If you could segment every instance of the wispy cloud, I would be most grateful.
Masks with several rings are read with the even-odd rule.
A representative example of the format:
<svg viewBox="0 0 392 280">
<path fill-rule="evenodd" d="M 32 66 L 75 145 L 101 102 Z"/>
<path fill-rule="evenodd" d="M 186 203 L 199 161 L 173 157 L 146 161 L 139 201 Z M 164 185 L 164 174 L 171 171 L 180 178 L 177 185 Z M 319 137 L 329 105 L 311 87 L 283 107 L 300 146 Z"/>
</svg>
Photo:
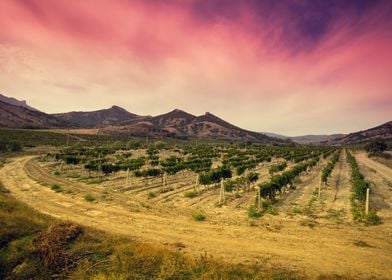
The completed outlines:
<svg viewBox="0 0 392 280">
<path fill-rule="evenodd" d="M 51 112 L 92 109 L 118 104 L 139 114 L 155 114 L 179 107 L 197 114 L 206 111 L 212 111 L 237 124 L 249 129 L 293 134 L 348 131 L 373 125 L 389 119 L 392 106 L 392 81 L 389 76 L 392 71 L 392 22 L 390 18 L 392 3 L 388 1 L 282 0 L 205 1 L 197 0 L 156 1 L 126 0 L 113 1 L 93 0 L 73 2 L 65 1 L 5 0 L 0 2 L 0 83 L 2 92 L 28 100 L 41 109 Z"/>
</svg>

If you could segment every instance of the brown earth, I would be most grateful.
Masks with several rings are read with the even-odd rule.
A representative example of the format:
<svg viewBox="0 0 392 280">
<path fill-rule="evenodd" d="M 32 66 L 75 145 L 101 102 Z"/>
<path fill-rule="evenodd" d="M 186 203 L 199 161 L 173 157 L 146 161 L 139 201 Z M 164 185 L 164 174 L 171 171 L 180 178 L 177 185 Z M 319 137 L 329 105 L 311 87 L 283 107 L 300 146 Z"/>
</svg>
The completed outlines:
<svg viewBox="0 0 392 280">
<path fill-rule="evenodd" d="M 15 197 L 41 212 L 62 219 L 69 220 L 106 231 L 110 233 L 129 235 L 141 240 L 166 245 L 174 249 L 179 242 L 184 245 L 183 252 L 194 255 L 207 253 L 233 263 L 265 263 L 302 272 L 313 279 L 323 275 L 341 275 L 345 278 L 364 279 L 392 279 L 392 231 L 391 190 L 392 172 L 387 167 L 383 168 L 362 155 L 358 154 L 358 160 L 366 174 L 378 186 L 371 192 L 383 198 L 383 204 L 378 205 L 384 224 L 368 227 L 354 223 L 346 216 L 340 221 L 324 217 L 329 208 L 348 210 L 349 170 L 343 154 L 337 164 L 327 187 L 322 190 L 322 200 L 314 202 L 314 214 L 310 217 L 306 215 L 280 212 L 277 216 L 266 215 L 258 220 L 247 219 L 246 208 L 254 199 L 254 193 L 245 193 L 238 199 L 229 200 L 226 205 L 220 207 L 216 206 L 219 190 L 212 188 L 193 198 L 184 198 L 183 191 L 191 189 L 194 179 L 188 172 L 169 179 L 177 182 L 174 189 L 147 200 L 147 192 L 161 188 L 159 182 L 147 182 L 144 188 L 124 190 L 124 178 L 105 182 L 101 185 L 88 184 L 72 179 L 51 175 L 48 168 L 31 157 L 26 156 L 13 159 L 0 170 L 0 180 L 11 192 Z M 289 211 L 289 207 L 284 207 L 285 203 L 295 203 L 302 206 L 312 200 L 313 190 L 318 185 L 321 166 L 317 166 L 309 174 L 302 176 L 296 190 L 289 192 L 289 196 L 300 193 L 277 208 Z M 206 214 L 206 222 L 195 222 L 191 216 L 198 208 Z M 56 193 L 47 187 L 56 182 L 70 192 Z M 98 198 L 95 202 L 88 202 L 83 199 L 85 193 L 91 193 Z"/>
</svg>

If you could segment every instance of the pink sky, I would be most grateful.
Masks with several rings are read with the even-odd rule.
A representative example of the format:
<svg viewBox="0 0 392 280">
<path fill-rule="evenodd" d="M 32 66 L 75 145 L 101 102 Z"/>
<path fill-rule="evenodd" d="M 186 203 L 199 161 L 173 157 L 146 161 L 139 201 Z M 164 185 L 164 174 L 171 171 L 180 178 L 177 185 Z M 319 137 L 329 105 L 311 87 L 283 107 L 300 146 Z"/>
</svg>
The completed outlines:
<svg viewBox="0 0 392 280">
<path fill-rule="evenodd" d="M 267 131 L 290 135 L 350 132 L 374 126 L 392 120 L 392 38 L 391 1 L 327 1 L 315 0 L 251 1 L 195 0 L 119 1 L 13 0 L 1 0 L 0 5 L 0 92 L 5 95 L 27 100 L 30 105 L 49 113 L 77 110 L 93 110 L 118 105 L 134 113 L 142 115 L 155 115 L 179 108 L 194 114 L 202 114 L 209 111 L 238 126 L 255 131 Z"/>
</svg>

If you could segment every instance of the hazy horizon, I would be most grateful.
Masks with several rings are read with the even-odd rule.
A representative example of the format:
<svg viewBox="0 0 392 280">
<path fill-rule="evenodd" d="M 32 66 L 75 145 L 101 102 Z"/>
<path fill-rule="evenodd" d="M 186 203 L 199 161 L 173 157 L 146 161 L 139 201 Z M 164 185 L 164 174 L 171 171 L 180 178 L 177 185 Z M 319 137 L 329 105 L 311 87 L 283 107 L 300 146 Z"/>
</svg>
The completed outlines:
<svg viewBox="0 0 392 280">
<path fill-rule="evenodd" d="M 97 110 L 117 105 L 139 115 L 160 115 L 176 108 L 198 115 L 210 112 L 235 125 L 252 131 L 271 132 L 289 136 L 346 133 L 367 129 L 391 121 L 392 95 L 392 52 L 392 1 L 255 1 L 249 0 L 230 2 L 213 0 L 206 2 L 196 0 L 150 1 L 135 0 L 70 2 L 65 0 L 51 1 L 16 1 L 6 0 L 0 2 L 0 77 L 0 93 L 10 97 L 26 100 L 31 106 L 48 113 Z"/>
</svg>

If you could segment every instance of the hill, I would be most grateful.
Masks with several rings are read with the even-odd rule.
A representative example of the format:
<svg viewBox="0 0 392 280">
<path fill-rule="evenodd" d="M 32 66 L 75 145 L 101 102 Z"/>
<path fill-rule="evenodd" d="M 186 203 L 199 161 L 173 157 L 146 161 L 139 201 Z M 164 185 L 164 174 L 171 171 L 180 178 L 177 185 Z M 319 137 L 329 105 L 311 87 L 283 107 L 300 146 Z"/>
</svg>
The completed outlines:
<svg viewBox="0 0 392 280">
<path fill-rule="evenodd" d="M 76 111 L 65 113 L 52 114 L 52 116 L 60 120 L 69 123 L 72 127 L 87 128 L 95 128 L 102 127 L 108 125 L 114 125 L 119 124 L 122 122 L 131 120 L 139 116 L 129 112 L 122 108 L 117 106 L 112 106 L 111 108 L 88 112 Z"/>
<path fill-rule="evenodd" d="M 218 139 L 221 140 L 244 140 L 248 141 L 277 142 L 282 142 L 282 140 L 267 136 L 263 134 L 242 129 L 225 121 L 218 117 L 208 112 L 200 116 L 195 116 L 178 109 L 176 109 L 168 113 L 152 117 L 151 116 L 134 118 L 135 119 L 119 126 L 112 125 L 100 129 L 99 133 L 106 134 L 127 134 L 135 136 L 140 136 L 149 135 L 155 137 L 168 137 L 184 139 L 193 138 Z"/>
<path fill-rule="evenodd" d="M 341 134 L 321 135 L 311 135 L 291 136 L 286 136 L 274 133 L 266 132 L 261 132 L 271 137 L 274 137 L 282 139 L 289 139 L 299 144 L 318 144 L 321 142 L 331 140 L 337 138 L 344 137 L 345 135 L 346 134 Z"/>
<path fill-rule="evenodd" d="M 13 128 L 42 128 L 65 127 L 69 125 L 67 123 L 55 117 L 45 113 L 34 110 L 31 110 L 25 107 L 21 106 L 14 105 L 0 101 L 0 127 Z"/>
<path fill-rule="evenodd" d="M 383 124 L 366 130 L 357 132 L 351 133 L 342 137 L 340 137 L 321 142 L 322 144 L 333 145 L 345 145 L 360 144 L 368 142 L 375 138 L 381 138 L 387 140 L 392 140 L 392 121 Z"/>
<path fill-rule="evenodd" d="M 40 111 L 36 109 L 30 106 L 29 106 L 25 100 L 18 100 L 14 98 L 5 96 L 1 94 L 0 95 L 0 101 L 6 103 L 16 106 L 21 107 L 23 107 L 33 111 Z"/>
</svg>

